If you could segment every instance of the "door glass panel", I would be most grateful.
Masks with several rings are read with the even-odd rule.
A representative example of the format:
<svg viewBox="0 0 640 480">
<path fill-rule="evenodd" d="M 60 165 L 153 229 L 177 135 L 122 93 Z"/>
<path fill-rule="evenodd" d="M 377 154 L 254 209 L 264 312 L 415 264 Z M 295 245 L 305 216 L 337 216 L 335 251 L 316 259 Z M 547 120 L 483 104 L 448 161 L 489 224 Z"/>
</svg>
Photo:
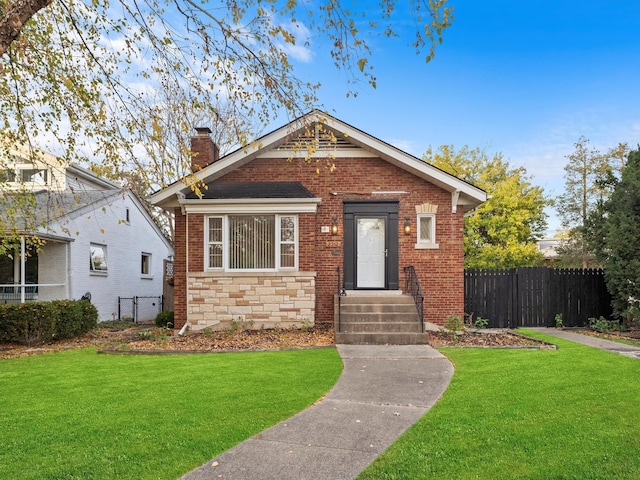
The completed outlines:
<svg viewBox="0 0 640 480">
<path fill-rule="evenodd" d="M 386 246 L 385 241 L 386 219 L 383 217 L 379 218 L 357 218 L 357 270 L 356 275 L 358 288 L 385 288 L 385 270 Z"/>
</svg>

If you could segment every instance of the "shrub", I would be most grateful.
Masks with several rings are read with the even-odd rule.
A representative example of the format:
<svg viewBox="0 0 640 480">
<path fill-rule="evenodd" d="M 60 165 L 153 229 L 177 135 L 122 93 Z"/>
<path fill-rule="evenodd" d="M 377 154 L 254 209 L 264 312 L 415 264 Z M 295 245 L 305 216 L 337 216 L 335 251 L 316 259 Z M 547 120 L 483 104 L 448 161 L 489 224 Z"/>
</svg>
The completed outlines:
<svg viewBox="0 0 640 480">
<path fill-rule="evenodd" d="M 12 304 L 0 305 L 0 340 L 30 345 L 59 339 L 72 338 L 87 332 L 95 328 L 97 324 L 98 313 L 96 307 L 86 300 L 56 300 L 48 302 L 32 302 L 21 304 Z"/>
<path fill-rule="evenodd" d="M 620 331 L 621 327 L 619 321 L 615 320 L 608 320 L 602 316 L 599 318 L 589 318 L 589 327 L 594 330 L 600 333 L 606 333 L 610 331 Z"/>
<path fill-rule="evenodd" d="M 486 319 L 479 316 L 474 319 L 473 314 L 464 313 L 465 320 L 462 326 L 470 329 L 474 329 L 474 328 L 478 330 L 487 328 L 489 324 L 489 319 Z"/>
<path fill-rule="evenodd" d="M 559 313 L 555 315 L 555 326 L 557 329 L 561 329 L 564 327 L 563 320 L 563 315 L 560 313 Z"/>
<path fill-rule="evenodd" d="M 478 329 L 482 329 L 487 328 L 489 323 L 489 319 L 485 319 L 481 317 L 477 317 L 474 323 L 474 326 Z"/>
<path fill-rule="evenodd" d="M 157 327 L 164 328 L 173 328 L 174 324 L 174 311 L 162 311 L 156 316 L 155 323 Z"/>
<path fill-rule="evenodd" d="M 444 327 L 452 336 L 452 337 L 456 343 L 458 339 L 457 334 L 458 331 L 464 331 L 464 323 L 460 317 L 455 315 L 449 315 L 445 320 Z"/>
</svg>

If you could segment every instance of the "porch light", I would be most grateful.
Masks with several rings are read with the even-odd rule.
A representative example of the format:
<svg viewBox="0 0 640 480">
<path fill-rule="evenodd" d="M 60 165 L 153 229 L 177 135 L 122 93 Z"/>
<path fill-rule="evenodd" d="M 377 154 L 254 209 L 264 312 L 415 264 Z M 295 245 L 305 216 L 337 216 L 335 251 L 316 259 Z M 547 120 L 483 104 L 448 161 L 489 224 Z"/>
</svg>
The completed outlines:
<svg viewBox="0 0 640 480">
<path fill-rule="evenodd" d="M 404 231 L 405 234 L 408 235 L 411 233 L 410 217 L 409 216 L 405 216 Z"/>
<path fill-rule="evenodd" d="M 332 235 L 337 235 L 338 231 L 338 225 L 337 218 L 338 217 L 334 216 L 332 218 L 332 225 L 331 229 Z"/>
</svg>

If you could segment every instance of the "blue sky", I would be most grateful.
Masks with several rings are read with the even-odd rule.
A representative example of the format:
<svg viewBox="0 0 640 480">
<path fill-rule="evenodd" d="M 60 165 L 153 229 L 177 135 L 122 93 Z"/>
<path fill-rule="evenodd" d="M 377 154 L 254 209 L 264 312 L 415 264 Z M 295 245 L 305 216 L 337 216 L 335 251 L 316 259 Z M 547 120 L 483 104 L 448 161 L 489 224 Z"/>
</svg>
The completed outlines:
<svg viewBox="0 0 640 480">
<path fill-rule="evenodd" d="M 331 114 L 360 129 L 419 157 L 430 146 L 437 147 L 444 144 L 485 148 L 489 154 L 501 152 L 512 167 L 524 166 L 535 184 L 542 186 L 547 194 L 554 196 L 562 192 L 565 161 L 580 136 L 588 138 L 593 146 L 605 151 L 623 141 L 635 148 L 640 142 L 640 0 L 579 1 L 471 0 L 453 0 L 455 22 L 447 31 L 433 61 L 427 64 L 410 46 L 412 23 L 407 20 L 406 36 L 391 40 L 372 37 L 373 63 L 378 82 L 376 90 L 363 83 L 356 98 L 345 98 L 345 77 L 317 52 L 297 73 L 323 83 L 320 99 Z M 560 224 L 551 209 L 548 234 L 553 234 Z"/>
</svg>

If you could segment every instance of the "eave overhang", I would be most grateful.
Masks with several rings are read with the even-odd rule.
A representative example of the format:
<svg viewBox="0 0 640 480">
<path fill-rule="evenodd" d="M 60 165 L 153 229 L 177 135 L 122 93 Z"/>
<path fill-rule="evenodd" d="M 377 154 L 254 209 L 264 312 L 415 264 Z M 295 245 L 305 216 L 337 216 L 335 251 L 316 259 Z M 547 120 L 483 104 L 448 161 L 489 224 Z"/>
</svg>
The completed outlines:
<svg viewBox="0 0 640 480">
<path fill-rule="evenodd" d="M 380 158 L 452 194 L 452 211 L 456 211 L 459 206 L 466 212 L 475 208 L 487 200 L 486 192 L 415 157 L 335 118 L 317 111 L 314 111 L 268 134 L 244 148 L 238 150 L 199 171 L 194 174 L 194 179 L 203 183 L 209 183 L 258 158 L 279 158 L 288 159 L 305 158 L 305 152 L 277 149 L 305 130 L 310 123 L 319 122 L 336 136 L 345 139 L 356 148 L 348 152 L 329 149 L 314 152 L 310 158 L 339 158 L 344 156 L 366 158 Z M 181 180 L 151 195 L 148 200 L 153 204 L 165 209 L 180 206 L 176 196 L 189 192 L 191 187 Z"/>
<path fill-rule="evenodd" d="M 264 213 L 275 214 L 316 213 L 318 206 L 322 201 L 320 198 L 280 199 L 186 199 L 179 195 L 176 198 L 176 207 L 180 207 L 183 213 L 204 214 L 257 214 Z"/>
</svg>

